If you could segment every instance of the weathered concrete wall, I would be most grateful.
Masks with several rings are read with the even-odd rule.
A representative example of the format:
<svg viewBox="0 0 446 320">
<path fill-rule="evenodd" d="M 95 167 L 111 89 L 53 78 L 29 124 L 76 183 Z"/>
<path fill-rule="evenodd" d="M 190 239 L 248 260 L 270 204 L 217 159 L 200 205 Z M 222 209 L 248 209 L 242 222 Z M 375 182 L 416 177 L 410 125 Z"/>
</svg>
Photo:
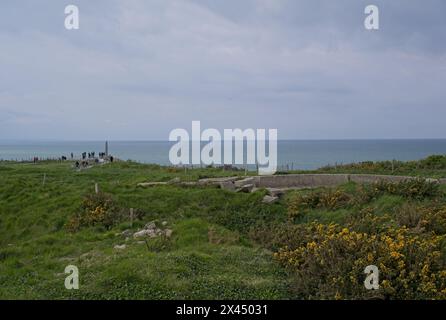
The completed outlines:
<svg viewBox="0 0 446 320">
<path fill-rule="evenodd" d="M 326 187 L 335 186 L 344 183 L 348 182 L 348 174 L 294 174 L 292 175 L 262 176 L 258 177 L 258 184 L 255 185 L 260 188 L 264 187 L 279 188 L 303 188 L 320 187 L 324 186 Z"/>
<path fill-rule="evenodd" d="M 350 174 L 349 177 L 350 181 L 358 183 L 372 183 L 380 181 L 395 182 L 400 182 L 406 180 L 415 179 L 415 177 L 401 176 L 378 175 L 356 174 Z"/>
<path fill-rule="evenodd" d="M 254 177 L 255 187 L 262 188 L 304 188 L 327 187 L 336 186 L 350 181 L 358 183 L 372 183 L 380 181 L 397 182 L 410 179 L 415 179 L 415 177 L 401 176 L 378 175 L 356 174 L 294 174 L 290 175 L 264 176 Z M 446 184 L 446 179 L 439 179 L 438 183 Z"/>
</svg>

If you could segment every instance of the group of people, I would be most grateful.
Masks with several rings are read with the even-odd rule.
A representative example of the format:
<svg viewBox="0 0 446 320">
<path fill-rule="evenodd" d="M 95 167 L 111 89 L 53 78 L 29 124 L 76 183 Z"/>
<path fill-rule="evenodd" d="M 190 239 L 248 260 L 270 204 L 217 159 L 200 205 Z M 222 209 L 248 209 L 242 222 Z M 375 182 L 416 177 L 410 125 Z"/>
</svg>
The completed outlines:
<svg viewBox="0 0 446 320">
<path fill-rule="evenodd" d="M 99 152 L 99 156 L 98 158 L 94 157 L 96 156 L 96 152 L 82 152 L 81 155 L 81 159 L 75 161 L 75 167 L 78 168 L 84 167 L 88 167 L 90 163 L 94 162 L 95 163 L 100 163 L 106 161 L 113 162 L 114 160 L 113 156 L 109 156 L 108 153 L 108 142 L 106 142 L 105 148 L 106 152 Z M 59 158 L 59 161 L 66 161 L 67 157 L 64 155 Z M 33 162 L 36 163 L 39 161 L 39 157 L 33 157 Z M 75 160 L 74 153 L 72 152 L 70 153 L 71 159 L 71 160 Z"/>
<path fill-rule="evenodd" d="M 105 161 L 106 156 L 111 163 L 115 160 L 113 156 L 108 156 L 108 158 L 105 152 L 100 152 L 99 154 L 99 158 L 95 158 L 95 152 L 89 152 L 91 153 L 83 152 L 82 155 L 82 160 L 77 160 L 75 163 L 75 168 L 79 169 L 80 168 L 85 168 L 89 166 L 92 161 L 96 164 L 100 163 Z M 72 153 L 72 157 L 73 159 L 73 155 Z M 87 157 L 88 154 L 88 159 Z"/>
<path fill-rule="evenodd" d="M 90 159 L 95 158 L 95 152 L 91 152 L 87 153 L 88 152 L 83 152 L 82 154 L 82 158 L 83 160 L 88 159 Z M 105 155 L 105 153 L 100 153 L 100 156 L 102 159 L 101 154 L 103 154 Z M 88 158 L 87 157 L 88 154 Z"/>
</svg>

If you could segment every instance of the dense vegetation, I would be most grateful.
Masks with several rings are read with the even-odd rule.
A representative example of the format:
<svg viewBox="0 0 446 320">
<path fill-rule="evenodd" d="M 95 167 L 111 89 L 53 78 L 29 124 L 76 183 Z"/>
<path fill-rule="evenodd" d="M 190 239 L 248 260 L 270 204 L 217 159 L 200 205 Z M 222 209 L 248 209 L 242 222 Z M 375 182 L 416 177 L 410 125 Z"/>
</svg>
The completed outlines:
<svg viewBox="0 0 446 320">
<path fill-rule="evenodd" d="M 376 174 L 398 175 L 421 176 L 428 176 L 434 178 L 442 178 L 446 177 L 446 155 L 433 155 L 418 161 L 399 161 L 395 160 L 391 161 L 368 161 L 356 163 L 326 166 L 315 171 L 319 173 L 353 173 Z"/>
<path fill-rule="evenodd" d="M 289 216 L 292 223 L 283 230 L 277 230 L 273 241 L 279 248 L 275 254 L 276 258 L 297 276 L 294 282 L 296 293 L 302 298 L 311 298 L 338 299 L 347 298 L 446 299 L 446 236 L 446 207 L 437 184 L 420 180 L 393 184 L 381 182 L 363 187 L 349 186 L 350 190 L 344 190 L 312 192 L 306 195 L 295 193 L 291 195 L 288 202 Z M 381 290 L 365 290 L 362 285 L 364 280 L 363 271 L 366 265 L 375 265 L 379 267 Z M 326 215 L 321 219 L 313 218 L 319 210 L 319 215 Z"/>
<path fill-rule="evenodd" d="M 276 204 L 262 204 L 265 189 L 252 193 L 236 193 L 211 187 L 164 185 L 147 188 L 136 187 L 138 183 L 149 181 L 168 181 L 174 178 L 190 181 L 208 177 L 238 175 L 243 173 L 210 168 L 189 170 L 121 162 L 96 167 L 79 172 L 74 170 L 71 163 L 48 162 L 36 164 L 0 163 L 0 298 L 50 299 L 250 299 L 360 299 L 377 298 L 446 299 L 446 243 L 446 205 L 443 186 L 422 180 L 390 184 L 358 185 L 351 183 L 332 189 L 303 190 L 290 192 Z M 417 165 L 412 162 L 394 166 L 392 172 L 433 177 L 445 176 L 444 157 L 430 157 Z M 156 225 L 174 230 L 171 237 L 162 236 L 143 241 L 125 236 L 127 229 L 136 232 L 153 220 Z M 363 283 L 365 265 L 376 264 L 381 270 L 381 289 L 373 291 L 365 290 Z M 80 290 L 66 290 L 64 286 L 64 268 L 71 263 L 80 270 Z M 384 173 L 382 164 L 374 164 L 370 170 L 361 165 L 338 167 L 336 171 Z M 130 222 L 129 209 L 134 208 L 134 222 Z M 99 185 L 100 193 L 95 195 L 95 182 Z M 336 169 L 325 168 L 320 171 L 332 171 Z M 113 248 L 125 244 L 125 249 Z"/>
</svg>

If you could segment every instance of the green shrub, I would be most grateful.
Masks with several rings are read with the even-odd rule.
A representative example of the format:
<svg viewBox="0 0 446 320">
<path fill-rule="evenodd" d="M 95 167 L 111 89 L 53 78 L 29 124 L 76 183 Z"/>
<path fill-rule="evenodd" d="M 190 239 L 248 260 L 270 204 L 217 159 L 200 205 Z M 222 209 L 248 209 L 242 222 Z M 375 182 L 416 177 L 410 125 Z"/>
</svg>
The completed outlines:
<svg viewBox="0 0 446 320">
<path fill-rule="evenodd" d="M 420 228 L 423 221 L 423 214 L 419 207 L 411 203 L 404 203 L 402 207 L 396 212 L 395 217 L 396 221 L 399 226 L 410 228 Z"/>
<path fill-rule="evenodd" d="M 146 240 L 146 245 L 149 251 L 154 252 L 160 252 L 172 250 L 173 246 L 171 239 L 167 237 L 164 235 L 161 236 L 156 238 Z"/>
<path fill-rule="evenodd" d="M 367 203 L 385 194 L 401 196 L 407 199 L 416 200 L 431 199 L 441 195 L 440 186 L 437 182 L 420 179 L 410 179 L 395 183 L 381 180 L 381 181 L 370 184 L 365 184 L 360 187 L 356 201 L 359 204 Z"/>
<path fill-rule="evenodd" d="M 420 161 L 421 167 L 428 169 L 446 169 L 446 156 L 444 155 L 432 155 L 428 157 L 427 158 Z"/>
<path fill-rule="evenodd" d="M 329 190 L 327 191 L 322 191 L 312 192 L 308 194 L 303 195 L 299 193 L 292 195 L 288 200 L 288 217 L 293 221 L 302 218 L 309 210 L 318 208 L 322 208 L 332 210 L 336 210 L 346 206 L 350 204 L 352 199 L 351 195 L 341 190 Z"/>
<path fill-rule="evenodd" d="M 346 172 L 369 173 L 378 173 L 395 174 L 399 173 L 410 174 L 418 172 L 421 170 L 442 170 L 446 169 L 446 155 L 432 155 L 424 159 L 416 161 L 399 161 L 395 160 L 391 161 L 368 161 L 332 166 L 327 166 L 320 169 L 319 171 L 326 172 Z"/>
</svg>

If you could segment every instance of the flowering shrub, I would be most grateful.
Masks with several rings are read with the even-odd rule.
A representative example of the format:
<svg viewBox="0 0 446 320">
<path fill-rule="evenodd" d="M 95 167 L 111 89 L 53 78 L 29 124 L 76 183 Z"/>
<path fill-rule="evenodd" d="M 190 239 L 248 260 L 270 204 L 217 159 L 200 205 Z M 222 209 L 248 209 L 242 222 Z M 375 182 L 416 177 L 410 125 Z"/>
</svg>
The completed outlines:
<svg viewBox="0 0 446 320">
<path fill-rule="evenodd" d="M 440 235 L 442 234 L 446 234 L 446 206 L 437 206 L 435 207 L 423 207 L 420 209 L 422 213 L 421 227 L 425 228 L 427 231 L 431 231 L 435 233 Z"/>
<path fill-rule="evenodd" d="M 374 234 L 379 234 L 386 231 L 390 227 L 395 226 L 395 223 L 392 218 L 388 215 L 379 215 L 375 214 L 374 209 L 370 207 L 366 207 L 360 210 L 356 214 L 349 216 L 346 220 L 346 227 L 357 232 L 363 233 Z"/>
<path fill-rule="evenodd" d="M 72 232 L 78 231 L 82 226 L 91 226 L 100 224 L 108 228 L 121 221 L 123 216 L 123 210 L 117 206 L 110 195 L 102 193 L 87 195 L 83 201 L 80 214 L 73 216 L 66 224 L 67 229 Z"/>
<path fill-rule="evenodd" d="M 348 228 L 343 228 L 335 224 L 326 225 L 313 223 L 305 226 L 306 234 L 292 246 L 286 246 L 275 253 L 276 259 L 296 274 L 295 289 L 303 298 L 316 299 L 366 299 L 370 298 L 413 299 L 446 299 L 446 273 L 444 261 L 441 252 L 441 246 L 444 236 L 412 234 L 408 228 L 389 228 L 381 234 L 372 235 L 354 231 Z M 366 290 L 363 283 L 365 278 L 364 270 L 367 265 L 376 265 L 380 272 L 380 290 Z"/>
</svg>

